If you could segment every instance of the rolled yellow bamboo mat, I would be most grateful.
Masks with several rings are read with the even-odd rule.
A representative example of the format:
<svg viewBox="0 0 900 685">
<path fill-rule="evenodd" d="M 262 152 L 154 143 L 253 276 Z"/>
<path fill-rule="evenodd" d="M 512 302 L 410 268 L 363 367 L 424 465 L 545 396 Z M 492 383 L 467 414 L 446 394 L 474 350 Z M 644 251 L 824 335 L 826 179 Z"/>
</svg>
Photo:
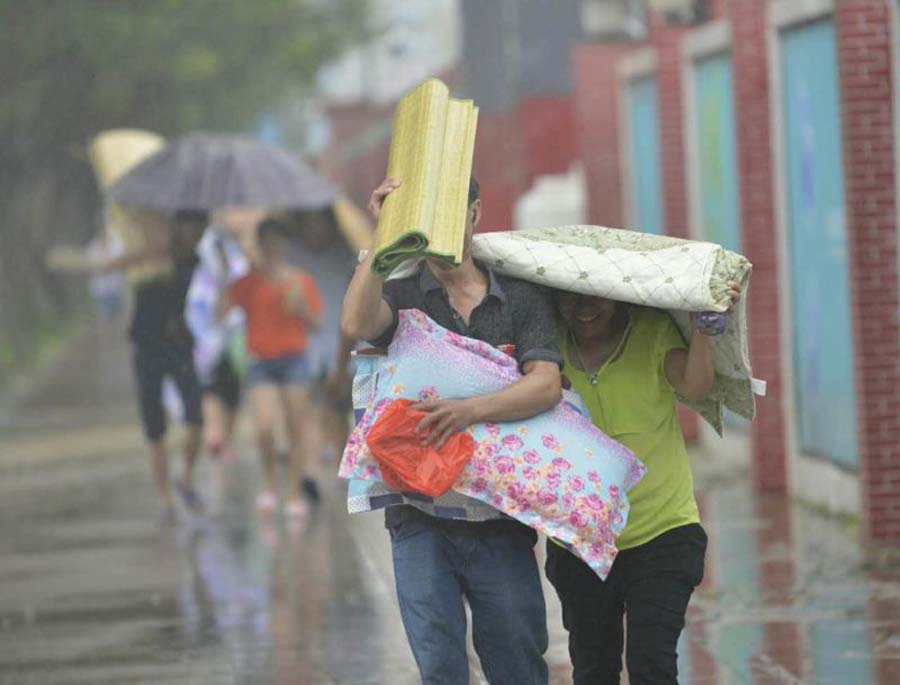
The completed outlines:
<svg viewBox="0 0 900 685">
<path fill-rule="evenodd" d="M 402 181 L 402 185 L 386 198 L 379 218 L 373 270 L 381 277 L 387 277 L 396 266 L 412 257 L 431 257 L 458 264 L 462 261 L 469 185 L 472 166 L 478 110 L 472 101 L 450 98 L 448 86 L 434 78 L 425 81 L 401 99 L 395 112 L 387 175 Z"/>
</svg>

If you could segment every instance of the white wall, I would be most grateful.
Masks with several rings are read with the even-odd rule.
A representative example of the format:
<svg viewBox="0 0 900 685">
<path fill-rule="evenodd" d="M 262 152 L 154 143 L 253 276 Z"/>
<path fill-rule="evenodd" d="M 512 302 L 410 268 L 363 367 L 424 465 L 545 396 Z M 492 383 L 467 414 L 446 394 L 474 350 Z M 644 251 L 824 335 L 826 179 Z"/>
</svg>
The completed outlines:
<svg viewBox="0 0 900 685">
<path fill-rule="evenodd" d="M 366 101 L 376 103 L 392 102 L 424 78 L 444 70 L 458 62 L 461 48 L 459 0 L 371 0 L 370 33 L 374 36 L 368 43 L 349 50 L 341 59 L 323 68 L 319 76 L 319 92 L 329 103 Z"/>
</svg>

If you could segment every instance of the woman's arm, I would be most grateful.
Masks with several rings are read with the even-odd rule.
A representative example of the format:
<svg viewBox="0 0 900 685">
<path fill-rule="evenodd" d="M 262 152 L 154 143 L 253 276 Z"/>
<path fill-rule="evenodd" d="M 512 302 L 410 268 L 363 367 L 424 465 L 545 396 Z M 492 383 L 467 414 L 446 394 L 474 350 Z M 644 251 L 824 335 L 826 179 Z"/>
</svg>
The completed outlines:
<svg viewBox="0 0 900 685">
<path fill-rule="evenodd" d="M 151 247 L 147 247 L 117 256 L 113 257 L 96 260 L 92 261 L 92 271 L 99 273 L 106 273 L 124 270 L 141 264 L 146 262 L 166 259 L 170 257 L 170 249 L 166 246 L 155 246 Z"/>
<path fill-rule="evenodd" d="M 167 247 L 158 246 L 143 248 L 119 255 L 102 257 L 95 255 L 88 255 L 82 251 L 59 247 L 51 249 L 45 258 L 49 268 L 55 271 L 79 275 L 101 274 L 121 271 L 146 262 L 160 260 L 169 258 L 170 254 Z"/>
<path fill-rule="evenodd" d="M 713 347 L 711 338 L 694 330 L 688 349 L 674 349 L 669 351 L 666 356 L 664 365 L 666 378 L 678 394 L 692 401 L 699 401 L 704 399 L 713 386 L 715 378 L 713 359 Z"/>
<path fill-rule="evenodd" d="M 692 401 L 699 401 L 705 398 L 714 385 L 715 375 L 712 338 L 695 329 L 692 333 L 688 349 L 673 349 L 668 352 L 665 359 L 664 368 L 666 377 L 678 394 Z M 729 282 L 729 295 L 733 306 L 740 298 L 740 284 L 736 282 Z"/>
<path fill-rule="evenodd" d="M 310 302 L 308 296 L 303 292 L 303 288 L 298 278 L 294 278 L 289 286 L 285 296 L 285 306 L 290 313 L 300 318 L 309 331 L 315 331 L 319 329 L 320 325 L 320 319 Z"/>
</svg>

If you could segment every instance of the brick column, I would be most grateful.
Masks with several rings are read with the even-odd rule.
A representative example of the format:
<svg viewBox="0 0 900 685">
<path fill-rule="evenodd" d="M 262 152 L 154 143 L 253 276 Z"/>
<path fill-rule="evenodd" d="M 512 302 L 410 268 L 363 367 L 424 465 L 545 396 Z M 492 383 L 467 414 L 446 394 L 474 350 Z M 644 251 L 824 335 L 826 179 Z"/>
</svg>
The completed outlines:
<svg viewBox="0 0 900 685">
<path fill-rule="evenodd" d="M 529 95 L 520 100 L 517 113 L 524 149 L 526 183 L 530 186 L 539 175 L 567 173 L 575 157 L 574 97 L 568 95 Z"/>
<path fill-rule="evenodd" d="M 483 111 L 479 115 L 474 156 L 473 171 L 480 184 L 483 214 L 479 228 L 479 232 L 510 230 L 512 226 L 516 199 L 526 190 L 525 156 L 523 143 L 516 111 L 487 113 Z"/>
<path fill-rule="evenodd" d="M 894 113 L 891 60 L 898 57 L 891 50 L 891 17 L 885 0 L 843 0 L 835 3 L 842 120 L 845 185 L 855 352 L 855 373 L 859 428 L 860 476 L 863 498 L 862 522 L 864 536 L 872 544 L 900 546 L 900 360 L 900 331 L 898 327 L 898 239 L 895 166 Z"/>
<path fill-rule="evenodd" d="M 659 118 L 659 138 L 661 151 L 664 225 L 667 235 L 685 238 L 689 237 L 689 227 L 684 130 L 684 111 L 682 99 L 681 46 L 684 29 L 657 27 L 652 32 L 652 43 L 656 50 Z"/>
<path fill-rule="evenodd" d="M 685 29 L 656 26 L 651 30 L 651 41 L 656 50 L 659 118 L 659 135 L 662 170 L 662 177 L 664 229 L 667 235 L 685 238 L 690 238 L 688 208 L 688 197 L 684 132 L 684 115 L 681 62 L 681 44 Z M 679 417 L 686 442 L 696 441 L 698 434 L 698 416 L 684 405 L 678 404 Z"/>
<path fill-rule="evenodd" d="M 778 291 L 778 244 L 773 182 L 774 162 L 769 142 L 771 138 L 769 65 L 766 35 L 766 3 L 759 0 L 731 0 L 728 9 L 732 32 L 737 144 L 741 206 L 741 221 L 744 253 L 754 265 L 748 308 L 750 323 L 750 345 L 754 374 L 768 382 L 768 396 L 757 400 L 757 418 L 752 424 L 752 459 L 755 485 L 762 489 L 785 490 L 787 486 L 786 436 L 781 365 L 782 344 Z"/>
<path fill-rule="evenodd" d="M 588 202 L 588 223 L 617 227 L 624 225 L 624 213 L 622 203 L 622 182 L 620 153 L 619 104 L 616 65 L 619 59 L 630 47 L 626 45 L 602 44 L 577 46 L 573 57 L 575 98 L 576 151 L 584 167 Z"/>
</svg>

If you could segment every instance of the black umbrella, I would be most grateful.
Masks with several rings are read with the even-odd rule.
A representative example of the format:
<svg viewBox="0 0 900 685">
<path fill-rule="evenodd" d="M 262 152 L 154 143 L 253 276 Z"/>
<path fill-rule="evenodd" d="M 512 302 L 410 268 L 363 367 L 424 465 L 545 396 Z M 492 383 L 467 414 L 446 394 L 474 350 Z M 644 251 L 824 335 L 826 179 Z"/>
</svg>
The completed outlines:
<svg viewBox="0 0 900 685">
<path fill-rule="evenodd" d="M 250 207 L 309 210 L 322 209 L 331 205 L 338 195 L 335 187 L 306 164 L 280 148 L 241 136 L 222 134 L 196 133 L 174 141 L 133 168 L 109 188 L 111 200 L 123 205 L 168 212 L 190 209 L 210 211 L 227 207 Z"/>
</svg>

